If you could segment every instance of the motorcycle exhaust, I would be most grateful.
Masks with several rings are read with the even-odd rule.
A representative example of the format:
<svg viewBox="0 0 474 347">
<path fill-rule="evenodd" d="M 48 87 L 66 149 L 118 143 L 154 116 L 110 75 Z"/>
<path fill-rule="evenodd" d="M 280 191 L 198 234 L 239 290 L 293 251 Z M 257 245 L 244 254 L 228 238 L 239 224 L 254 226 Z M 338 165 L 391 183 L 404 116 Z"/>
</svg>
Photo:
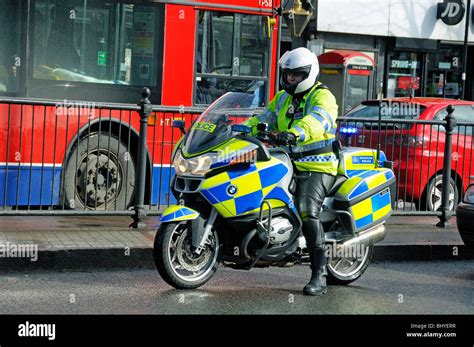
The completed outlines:
<svg viewBox="0 0 474 347">
<path fill-rule="evenodd" d="M 386 233 L 386 229 L 384 224 L 380 224 L 365 231 L 360 233 L 356 236 L 350 239 L 349 239 L 338 245 L 340 247 L 343 249 L 349 249 L 358 246 L 368 247 L 373 245 L 381 241 L 385 238 Z"/>
</svg>

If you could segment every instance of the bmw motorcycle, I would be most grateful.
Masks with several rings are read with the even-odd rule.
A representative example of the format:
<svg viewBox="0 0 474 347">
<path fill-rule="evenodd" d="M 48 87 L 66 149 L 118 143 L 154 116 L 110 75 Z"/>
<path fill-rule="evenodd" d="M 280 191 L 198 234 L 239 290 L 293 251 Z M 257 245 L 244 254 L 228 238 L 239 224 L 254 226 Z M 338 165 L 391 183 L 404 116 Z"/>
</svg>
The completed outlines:
<svg viewBox="0 0 474 347">
<path fill-rule="evenodd" d="M 235 269 L 249 270 L 255 267 L 284 266 L 301 262 L 307 255 L 305 240 L 302 234 L 302 220 L 294 204 L 295 178 L 305 178 L 311 173 L 297 172 L 291 161 L 292 145 L 281 146 L 276 135 L 261 128 L 258 137 L 251 136 L 251 128 L 237 123 L 244 111 L 255 109 L 257 105 L 254 94 L 232 92 L 222 96 L 197 118 L 176 146 L 172 155 L 175 174 L 170 187 L 179 204 L 170 206 L 163 212 L 154 243 L 154 259 L 159 274 L 171 286 L 181 289 L 192 289 L 200 287 L 212 277 L 220 264 Z M 320 216 L 324 226 L 328 261 L 328 283 L 347 284 L 359 278 L 366 270 L 371 260 L 375 244 L 385 238 L 385 222 L 392 214 L 395 196 L 395 176 L 383 153 L 372 149 L 350 147 L 339 151 L 338 177 L 323 204 Z M 173 126 L 184 129 L 184 121 L 174 121 Z"/>
</svg>

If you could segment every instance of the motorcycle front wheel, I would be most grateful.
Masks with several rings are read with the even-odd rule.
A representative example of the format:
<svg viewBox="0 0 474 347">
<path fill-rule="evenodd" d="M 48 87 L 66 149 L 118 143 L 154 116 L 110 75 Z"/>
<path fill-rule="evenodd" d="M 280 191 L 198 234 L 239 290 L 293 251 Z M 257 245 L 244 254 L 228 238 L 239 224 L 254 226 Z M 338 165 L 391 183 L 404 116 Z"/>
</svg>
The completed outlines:
<svg viewBox="0 0 474 347">
<path fill-rule="evenodd" d="M 178 289 L 194 289 L 203 285 L 211 278 L 218 268 L 220 259 L 220 249 L 217 232 L 213 230 L 210 235 L 202 252 L 198 255 L 192 252 L 192 236 L 190 222 L 184 223 L 173 223 L 161 224 L 155 237 L 153 253 L 156 267 L 162 278 L 170 285 Z"/>
</svg>

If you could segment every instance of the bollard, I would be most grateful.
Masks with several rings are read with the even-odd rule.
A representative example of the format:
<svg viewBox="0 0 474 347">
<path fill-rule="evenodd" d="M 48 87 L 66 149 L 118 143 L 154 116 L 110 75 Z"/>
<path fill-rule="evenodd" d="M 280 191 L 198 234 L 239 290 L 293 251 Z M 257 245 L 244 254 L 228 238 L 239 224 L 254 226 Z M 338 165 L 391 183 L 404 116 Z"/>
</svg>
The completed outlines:
<svg viewBox="0 0 474 347">
<path fill-rule="evenodd" d="M 452 142 L 452 137 L 454 129 L 456 125 L 456 121 L 453 115 L 454 109 L 452 105 L 448 105 L 447 110 L 448 114 L 445 118 L 446 123 L 445 128 L 446 132 L 444 153 L 443 170 L 443 181 L 442 196 L 441 215 L 439 216 L 440 220 L 436 226 L 439 227 L 445 228 L 448 222 L 452 215 L 452 212 L 449 207 L 449 189 L 451 173 Z"/>
<path fill-rule="evenodd" d="M 146 179 L 146 167 L 147 149 L 146 144 L 147 138 L 148 118 L 152 111 L 152 105 L 148 97 L 152 94 L 148 88 L 143 88 L 141 93 L 142 97 L 138 105 L 140 106 L 140 126 L 137 167 L 137 172 L 135 184 L 136 189 L 135 192 L 135 200 L 133 221 L 130 227 L 139 229 L 146 227 L 146 226 L 143 220 L 146 216 L 146 212 L 144 204 L 145 187 Z"/>
</svg>

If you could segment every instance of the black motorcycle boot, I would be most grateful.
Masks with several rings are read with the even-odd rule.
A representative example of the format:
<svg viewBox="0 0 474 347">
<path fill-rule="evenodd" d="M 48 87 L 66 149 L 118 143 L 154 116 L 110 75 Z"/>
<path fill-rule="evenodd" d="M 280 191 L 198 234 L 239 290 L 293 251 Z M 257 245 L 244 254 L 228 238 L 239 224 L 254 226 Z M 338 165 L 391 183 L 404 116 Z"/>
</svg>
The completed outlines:
<svg viewBox="0 0 474 347">
<path fill-rule="evenodd" d="M 303 289 L 304 294 L 311 295 L 321 295 L 327 292 L 326 276 L 327 276 L 326 266 L 327 260 L 324 247 L 324 231 L 323 226 L 319 219 L 311 217 L 304 221 L 303 228 L 303 232 L 305 236 L 309 253 L 310 265 L 312 272 L 310 281 Z"/>
<path fill-rule="evenodd" d="M 326 263 L 327 262 L 326 257 L 324 253 L 324 249 L 320 248 L 314 248 L 310 250 L 311 271 L 312 270 L 310 282 L 305 286 L 303 290 L 304 294 L 309 295 L 322 295 L 327 293 L 327 289 L 326 276 L 327 276 Z"/>
</svg>

